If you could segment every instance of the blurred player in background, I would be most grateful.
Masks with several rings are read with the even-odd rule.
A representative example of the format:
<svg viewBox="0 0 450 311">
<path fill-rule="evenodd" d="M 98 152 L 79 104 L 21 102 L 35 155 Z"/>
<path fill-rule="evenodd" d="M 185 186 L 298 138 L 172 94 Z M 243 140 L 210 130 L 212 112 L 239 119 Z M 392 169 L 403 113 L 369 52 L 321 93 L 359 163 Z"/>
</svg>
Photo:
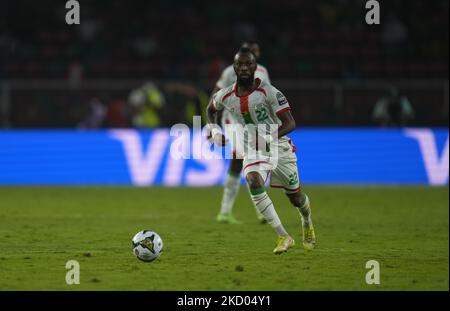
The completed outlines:
<svg viewBox="0 0 450 311">
<path fill-rule="evenodd" d="M 147 82 L 140 86 L 132 90 L 128 99 L 130 119 L 132 126 L 138 128 L 155 128 L 161 125 L 161 111 L 165 104 L 165 97 L 158 87 L 153 82 Z"/>
<path fill-rule="evenodd" d="M 224 189 L 220 212 L 217 216 L 217 221 L 222 223 L 239 224 L 240 222 L 233 217 L 232 213 L 232 209 L 240 188 L 240 175 L 243 163 L 242 158 L 236 158 L 236 153 L 233 149 L 233 158 L 231 161 L 228 174 L 225 179 Z M 212 94 L 213 94 L 222 89 L 231 85 L 236 82 L 236 74 L 232 64 L 225 69 L 223 71 L 220 78 L 217 82 Z M 261 54 L 259 45 L 255 42 L 244 42 L 240 47 L 248 49 L 254 54 L 256 60 L 259 60 Z M 267 70 L 264 66 L 257 64 L 255 76 L 263 81 L 270 83 L 269 75 Z M 219 119 L 222 125 L 234 123 L 232 121 L 232 115 L 225 111 L 220 112 Z M 263 223 L 265 223 L 265 218 L 261 214 L 257 212 L 258 219 Z"/>
<path fill-rule="evenodd" d="M 256 57 L 249 49 L 241 48 L 234 58 L 234 68 L 238 80 L 232 85 L 224 88 L 215 94 L 208 106 L 208 118 L 212 140 L 218 145 L 226 144 L 227 140 L 218 127 L 216 113 L 223 110 L 232 115 L 232 120 L 236 124 L 235 128 L 258 128 L 258 131 L 250 131 L 238 138 L 249 148 L 245 150 L 243 162 L 245 178 L 249 187 L 251 198 L 256 208 L 274 229 L 278 235 L 277 245 L 273 251 L 276 254 L 281 254 L 295 245 L 294 239 L 290 236 L 283 226 L 271 200 L 265 189 L 265 183 L 271 174 L 271 187 L 283 188 L 290 201 L 299 210 L 303 229 L 303 247 L 309 250 L 315 247 L 316 240 L 311 215 L 310 203 L 307 195 L 301 192 L 298 178 L 297 159 L 295 153 L 295 147 L 286 135 L 295 129 L 296 124 L 290 111 L 290 106 L 283 94 L 269 83 L 254 76 L 257 68 Z M 261 127 L 274 127 L 279 130 L 262 133 Z"/>
<path fill-rule="evenodd" d="M 413 120 L 415 116 L 414 111 L 412 107 L 410 102 L 406 96 L 401 95 L 396 87 L 391 87 L 389 90 L 387 95 L 382 97 L 377 101 L 373 111 L 373 118 L 376 123 L 383 127 L 404 127 L 408 125 L 408 122 Z"/>
</svg>

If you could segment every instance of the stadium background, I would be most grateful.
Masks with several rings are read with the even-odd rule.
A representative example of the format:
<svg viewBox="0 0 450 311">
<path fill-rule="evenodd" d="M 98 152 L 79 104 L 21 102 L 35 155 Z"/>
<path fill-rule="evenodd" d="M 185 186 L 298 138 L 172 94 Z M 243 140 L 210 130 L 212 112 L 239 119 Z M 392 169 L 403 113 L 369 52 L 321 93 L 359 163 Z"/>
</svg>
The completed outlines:
<svg viewBox="0 0 450 311">
<path fill-rule="evenodd" d="M 81 0 L 81 25 L 66 25 L 65 1 L 35 1 L 15 0 L 0 3 L 0 289 L 69 289 L 64 281 L 66 260 L 77 259 L 82 265 L 82 283 L 75 289 L 215 290 L 361 290 L 448 289 L 448 119 L 449 97 L 448 74 L 448 0 L 418 1 L 381 1 L 381 25 L 365 24 L 365 1 L 350 0 L 290 1 L 176 1 L 97 1 Z M 235 206 L 236 216 L 247 224 L 236 230 L 213 222 L 219 207 L 227 165 L 226 161 L 174 160 L 168 156 L 170 126 L 177 123 L 191 124 L 193 115 L 202 114 L 220 71 L 230 63 L 240 44 L 247 39 L 259 42 L 263 54 L 259 62 L 268 68 L 272 83 L 286 94 L 299 128 L 291 135 L 298 148 L 301 182 L 312 201 L 319 246 L 312 254 L 297 248 L 282 258 L 271 255 L 272 230 L 256 223 L 254 210 L 245 190 L 241 189 Z M 375 105 L 394 87 L 409 100 L 415 116 L 406 123 L 385 127 L 373 117 Z M 161 259 L 147 267 L 139 264 L 128 249 L 132 235 L 147 227 L 160 233 L 167 247 Z M 288 207 L 283 192 L 269 191 L 288 230 L 298 230 L 298 214 Z M 382 285 L 374 288 L 364 282 L 366 260 L 377 259 L 382 265 Z M 144 90 L 147 115 L 138 115 L 132 102 Z M 113 187 L 133 184 L 142 187 Z M 17 234 L 18 230 L 34 234 Z"/>
<path fill-rule="evenodd" d="M 448 120 L 448 1 L 413 2 L 391 1 L 381 6 L 382 23 L 378 26 L 365 24 L 365 1 L 280 1 L 247 1 L 243 3 L 224 1 L 203 2 L 199 1 L 134 1 L 132 5 L 121 1 L 96 2 L 84 0 L 81 4 L 81 25 L 65 24 L 66 9 L 62 4 L 46 0 L 28 10 L 24 1 L 11 1 L 3 3 L 0 38 L 1 52 L 0 79 L 1 126 L 9 131 L 1 133 L 1 184 L 53 184 L 73 182 L 79 184 L 128 184 L 132 178 L 131 168 L 127 177 L 111 174 L 115 167 L 130 166 L 125 149 L 116 148 L 111 152 L 119 154 L 115 160 L 102 161 L 102 153 L 114 139 L 106 132 L 96 143 L 98 149 L 92 150 L 83 140 L 86 134 L 79 136 L 73 144 L 74 151 L 82 149 L 91 155 L 65 160 L 67 144 L 62 148 L 58 140 L 47 139 L 48 132 L 19 132 L 10 137 L 13 129 L 47 129 L 166 128 L 176 123 L 192 124 L 193 115 L 203 115 L 211 91 L 221 72 L 228 64 L 242 41 L 251 40 L 259 42 L 262 52 L 261 62 L 269 69 L 272 83 L 284 92 L 293 107 L 293 113 L 299 127 L 330 127 L 353 128 L 342 132 L 345 138 L 340 142 L 330 143 L 326 149 L 312 136 L 295 139 L 308 160 L 308 153 L 314 154 L 315 161 L 306 160 L 301 163 L 305 182 L 332 183 L 431 183 L 430 176 L 445 168 L 445 156 L 449 141 L 445 137 Z M 394 131 L 390 142 L 384 139 L 386 132 L 379 132 L 381 136 L 367 136 L 367 144 L 353 144 L 352 135 L 360 136 L 357 127 L 381 127 L 373 114 L 375 105 L 393 86 L 410 101 L 415 116 L 399 126 L 433 128 L 436 135 L 428 133 L 422 142 L 407 135 L 402 130 Z M 150 90 L 157 94 L 156 104 L 149 101 L 152 116 L 150 122 L 135 124 L 130 102 L 131 92 L 152 83 L 155 87 Z M 152 130 L 136 134 L 141 142 L 136 151 L 145 158 L 146 143 L 152 136 Z M 35 137 L 47 143 L 53 142 L 51 155 L 30 147 Z M 332 161 L 327 155 L 349 155 L 358 152 L 359 162 Z M 397 176 L 385 178 L 382 168 L 388 166 L 393 169 L 393 162 L 400 166 Z M 92 170 L 98 161 L 109 164 L 100 174 L 109 175 L 102 178 Z M 30 149 L 28 156 L 40 160 L 32 163 L 17 156 L 24 149 Z M 171 185 L 190 184 L 182 177 Z M 211 178 L 210 184 L 220 184 L 221 178 Z M 48 166 L 56 160 L 65 168 Z M 370 166 L 380 175 L 366 174 Z M 199 163 L 198 169 L 208 175 L 208 170 Z M 375 144 L 381 148 L 377 151 L 370 148 Z M 164 149 L 167 145 L 161 144 L 155 149 Z M 160 180 L 155 184 L 172 184 Z M 50 178 L 49 173 L 62 178 Z M 302 136 L 298 130 L 294 138 Z"/>
</svg>

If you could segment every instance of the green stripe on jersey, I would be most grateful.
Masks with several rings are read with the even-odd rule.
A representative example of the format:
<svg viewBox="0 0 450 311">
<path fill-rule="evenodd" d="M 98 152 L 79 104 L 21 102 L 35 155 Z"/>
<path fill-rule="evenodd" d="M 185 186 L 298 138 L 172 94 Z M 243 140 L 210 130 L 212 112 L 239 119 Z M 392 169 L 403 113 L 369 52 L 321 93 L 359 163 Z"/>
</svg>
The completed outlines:
<svg viewBox="0 0 450 311">
<path fill-rule="evenodd" d="M 257 195 L 265 192 L 265 188 L 264 187 L 261 187 L 257 188 L 250 188 L 250 191 L 252 195 Z"/>
</svg>

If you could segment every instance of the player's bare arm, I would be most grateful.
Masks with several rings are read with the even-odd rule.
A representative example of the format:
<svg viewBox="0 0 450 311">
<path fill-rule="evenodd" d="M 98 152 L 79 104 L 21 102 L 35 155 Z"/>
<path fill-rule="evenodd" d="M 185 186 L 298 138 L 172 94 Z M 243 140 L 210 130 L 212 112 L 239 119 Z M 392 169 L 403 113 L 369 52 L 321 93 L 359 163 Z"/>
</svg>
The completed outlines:
<svg viewBox="0 0 450 311">
<path fill-rule="evenodd" d="M 219 124 L 221 119 L 222 119 L 223 111 L 221 110 L 217 111 L 216 109 L 215 116 L 215 123 L 218 124 Z M 215 94 L 222 89 L 216 85 L 213 90 L 210 96 L 210 103 L 212 102 L 214 94 Z"/>
<path fill-rule="evenodd" d="M 207 114 L 208 122 L 209 126 L 211 129 L 210 135 L 214 143 L 220 146 L 222 146 L 226 144 L 226 139 L 225 137 L 219 129 L 220 127 L 218 124 L 218 110 L 214 107 L 213 100 L 210 100 L 210 101 L 207 107 Z"/>
<path fill-rule="evenodd" d="M 280 119 L 282 123 L 278 129 L 278 137 L 272 137 L 275 138 L 280 138 L 288 134 L 293 131 L 296 127 L 296 123 L 292 115 L 290 110 L 287 110 L 276 116 Z"/>
<path fill-rule="evenodd" d="M 217 125 L 216 117 L 217 111 L 214 106 L 213 103 L 212 99 L 211 99 L 207 107 L 207 112 L 208 124 L 213 124 Z"/>
</svg>

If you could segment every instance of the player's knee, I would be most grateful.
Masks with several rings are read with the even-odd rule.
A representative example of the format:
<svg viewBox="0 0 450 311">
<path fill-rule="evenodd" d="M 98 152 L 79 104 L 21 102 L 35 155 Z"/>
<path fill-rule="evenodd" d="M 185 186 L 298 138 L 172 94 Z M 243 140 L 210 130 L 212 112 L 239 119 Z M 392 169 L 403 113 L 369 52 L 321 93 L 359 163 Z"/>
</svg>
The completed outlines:
<svg viewBox="0 0 450 311">
<path fill-rule="evenodd" d="M 259 188 L 264 186 L 264 182 L 260 174 L 256 172 L 251 172 L 246 175 L 246 180 L 250 188 Z"/>
<path fill-rule="evenodd" d="M 297 207 L 303 207 L 306 201 L 306 195 L 301 192 L 296 192 L 298 193 L 288 194 L 288 197 L 290 201 L 293 205 Z"/>
</svg>

